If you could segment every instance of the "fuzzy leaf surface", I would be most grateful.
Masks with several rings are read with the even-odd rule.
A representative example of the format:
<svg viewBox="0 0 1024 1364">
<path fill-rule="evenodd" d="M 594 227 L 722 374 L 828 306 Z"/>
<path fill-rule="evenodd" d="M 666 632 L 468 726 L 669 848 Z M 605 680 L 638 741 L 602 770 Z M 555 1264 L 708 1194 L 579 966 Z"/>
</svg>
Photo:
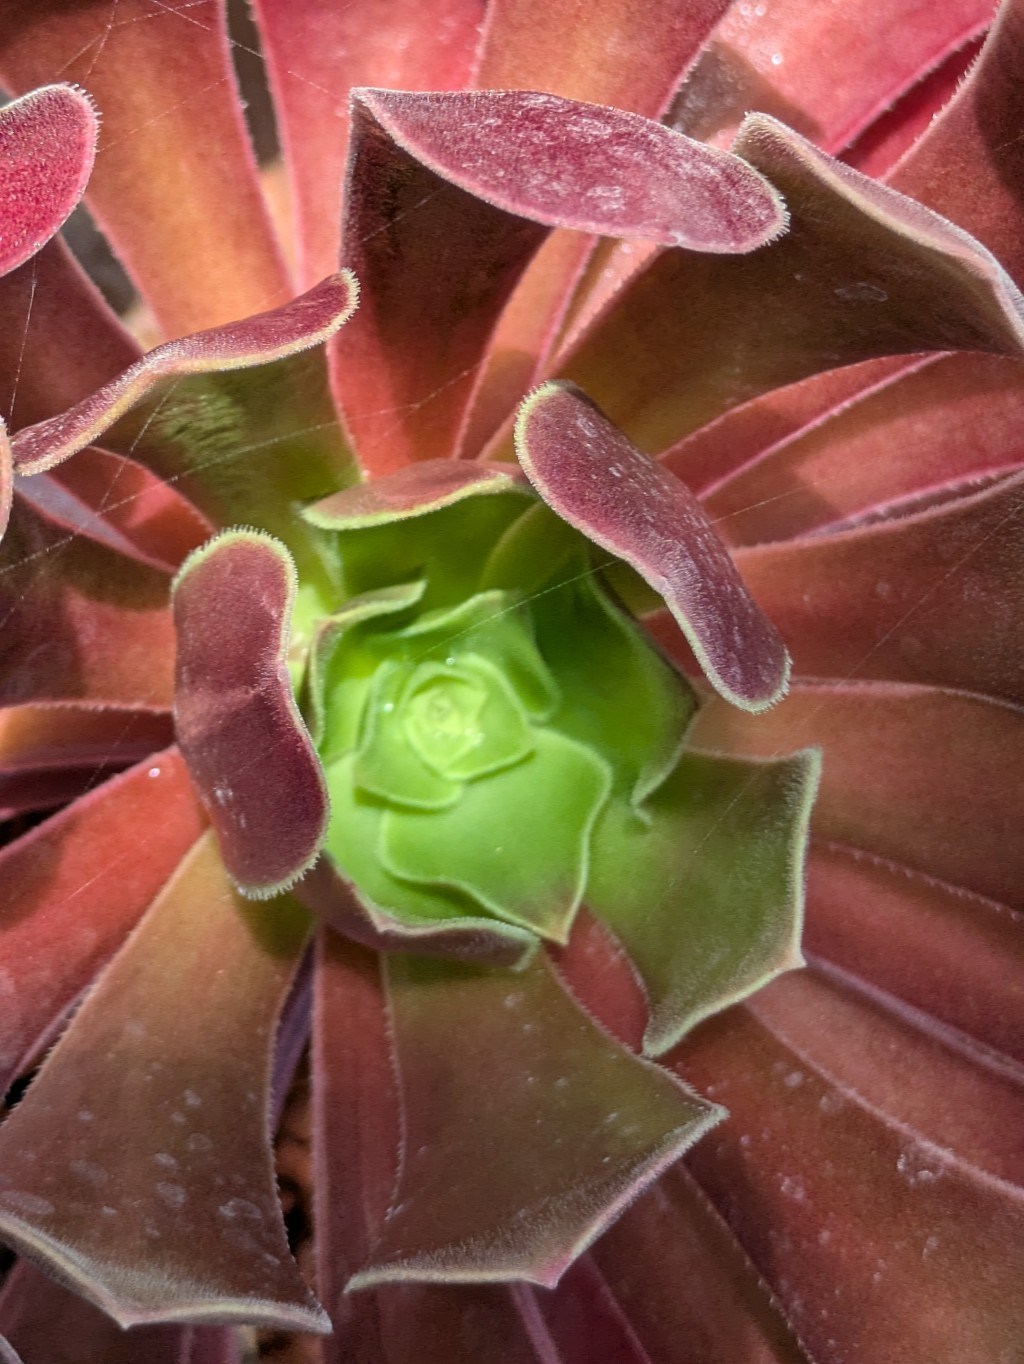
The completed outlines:
<svg viewBox="0 0 1024 1364">
<path fill-rule="evenodd" d="M 709 681 L 722 696 L 741 708 L 759 712 L 784 695 L 790 665 L 781 637 L 747 592 L 725 548 L 689 490 L 679 480 L 631 444 L 592 403 L 566 385 L 554 383 L 537 390 L 525 403 L 517 420 L 516 441 L 520 461 L 540 495 L 563 518 L 604 549 L 629 563 L 663 598 L 691 644 Z"/>
<path fill-rule="evenodd" d="M 216 538 L 186 561 L 175 583 L 173 607 L 178 640 L 175 694 L 175 725 L 183 754 L 215 828 L 228 871 L 243 892 L 260 898 L 277 894 L 294 883 L 314 862 L 328 826 L 327 789 L 319 761 L 294 699 L 287 664 L 291 613 L 297 584 L 294 566 L 284 547 L 270 537 L 253 531 L 230 531 Z"/>
<path fill-rule="evenodd" d="M 52 238 L 80 200 L 93 167 L 98 126 L 97 114 L 90 100 L 81 90 L 69 85 L 51 85 L 30 93 L 0 108 L 0 198 L 4 206 L 3 230 L 0 234 L 0 274 L 7 274 L 25 262 Z"/>
<path fill-rule="evenodd" d="M 394 955 L 387 961 L 388 985 L 408 1154 L 381 1238 L 351 1282 L 352 1289 L 401 1281 L 472 1282 L 520 1279 L 553 1287 L 569 1264 L 633 1197 L 718 1119 L 719 1110 L 668 1081 L 662 1072 L 615 1043 L 572 1003 L 542 955 L 518 975 Z M 493 1065 L 497 1057 L 520 1078 L 516 1085 L 493 1085 Z"/>
<path fill-rule="evenodd" d="M 210 832 L 197 842 L 134 934 L 99 981 L 22 1102 L 0 1130 L 0 1234 L 29 1257 L 55 1270 L 124 1326 L 160 1322 L 258 1322 L 287 1329 L 322 1330 L 325 1324 L 290 1257 L 274 1183 L 266 1121 L 274 1028 L 308 932 L 308 916 L 291 900 L 264 907 L 245 903 L 231 888 Z M 132 1114 L 132 1141 L 122 1141 L 124 1114 Z"/>
<path fill-rule="evenodd" d="M 595 832 L 593 862 L 587 888 L 587 905 L 616 933 L 642 977 L 651 1006 L 644 1042 L 646 1053 L 658 1055 L 671 1048 L 695 1023 L 758 990 L 774 976 L 803 964 L 800 946 L 803 911 L 802 871 L 808 821 L 817 786 L 819 759 L 813 752 L 759 764 L 690 751 L 682 757 L 671 776 L 636 812 L 618 802 L 608 805 Z"/>
</svg>

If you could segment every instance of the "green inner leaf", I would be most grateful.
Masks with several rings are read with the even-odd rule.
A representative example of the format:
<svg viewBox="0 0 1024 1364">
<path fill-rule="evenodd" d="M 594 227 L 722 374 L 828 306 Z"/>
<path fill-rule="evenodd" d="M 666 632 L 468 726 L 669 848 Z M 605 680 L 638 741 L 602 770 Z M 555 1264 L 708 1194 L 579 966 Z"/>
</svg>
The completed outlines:
<svg viewBox="0 0 1024 1364">
<path fill-rule="evenodd" d="M 402 805 L 417 808 L 441 808 L 455 804 L 461 793 L 461 785 L 446 778 L 436 763 L 428 762 L 422 748 L 410 739 L 408 723 L 404 714 L 412 669 L 407 665 L 385 661 L 378 669 L 371 683 L 364 711 L 362 739 L 356 757 L 352 778 L 362 791 Z M 483 694 L 478 687 L 477 707 L 483 707 Z M 450 699 L 447 719 L 451 722 L 454 705 Z M 460 698 L 468 708 L 470 700 L 460 692 Z M 440 708 L 440 697 L 433 698 Z M 449 681 L 448 692 L 454 689 Z"/>
<path fill-rule="evenodd" d="M 592 576 L 578 576 L 536 599 L 532 604 L 538 647 L 559 684 L 563 701 L 551 721 L 558 729 L 606 756 L 613 768 L 616 793 L 638 804 L 664 779 L 678 757 L 695 708 L 694 697 L 685 681 L 658 653 L 649 639 L 604 594 Z"/>
<path fill-rule="evenodd" d="M 607 763 L 575 740 L 544 729 L 534 733 L 535 751 L 526 760 L 471 786 L 462 800 L 445 810 L 415 812 L 391 808 L 383 815 L 381 850 L 385 866 L 392 875 L 417 884 L 450 886 L 473 896 L 495 915 L 564 943 L 586 882 L 592 829 L 612 784 Z"/>
<path fill-rule="evenodd" d="M 347 531 L 338 536 L 347 589 L 354 595 L 422 576 L 426 580 L 425 609 L 459 604 L 477 591 L 481 567 L 492 547 L 533 498 L 525 490 L 470 498 L 419 517 L 398 520 L 388 524 Z"/>
</svg>

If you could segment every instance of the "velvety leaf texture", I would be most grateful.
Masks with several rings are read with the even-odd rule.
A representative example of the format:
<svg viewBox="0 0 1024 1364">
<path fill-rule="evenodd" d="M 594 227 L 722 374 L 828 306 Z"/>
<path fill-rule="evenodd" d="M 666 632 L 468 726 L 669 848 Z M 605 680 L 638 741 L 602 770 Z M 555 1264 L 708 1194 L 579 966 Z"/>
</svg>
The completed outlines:
<svg viewBox="0 0 1024 1364">
<path fill-rule="evenodd" d="M 13 1116 L 0 1128 L 0 1229 L 24 1254 L 50 1267 L 125 1326 L 147 1322 L 261 1320 L 267 1324 L 318 1331 L 325 1325 L 289 1255 L 274 1184 L 264 1116 L 269 1094 L 271 1048 L 276 1019 L 306 935 L 308 919 L 296 905 L 249 906 L 232 891 L 209 833 L 191 851 L 132 939 L 101 979 Z M 127 1148 L 120 1139 L 122 1116 L 132 1112 L 132 1142 Z M 216 1064 L 198 1074 L 194 1058 L 204 1052 Z"/>
<path fill-rule="evenodd" d="M 34 91 L 0 109 L 0 202 L 3 206 L 3 225 L 0 234 L 0 274 L 7 274 L 33 256 L 58 230 L 80 200 L 93 167 L 99 122 L 93 104 L 84 92 L 70 85 L 55 85 Z"/>
<path fill-rule="evenodd" d="M 0 0 L 0 1086 L 0 1364 L 498 1364 L 1022 1364 L 1024 1257 L 1024 572 L 1024 0 Z"/>
<path fill-rule="evenodd" d="M 711 684 L 729 701 L 750 711 L 764 710 L 785 694 L 790 664 L 781 637 L 745 590 L 730 557 L 693 496 L 681 482 L 631 444 L 594 406 L 566 385 L 552 384 L 538 390 L 524 405 L 517 423 L 517 449 L 521 463 L 543 499 L 560 515 L 604 549 L 631 564 L 664 599 L 683 630 Z"/>
<path fill-rule="evenodd" d="M 14 456 L 18 473 L 29 474 L 49 469 L 96 440 L 161 380 L 175 380 L 190 375 L 244 368 L 288 357 L 325 341 L 351 316 L 359 291 L 352 274 L 344 273 L 327 279 L 306 294 L 278 309 L 159 346 L 98 392 L 64 413 L 23 430 L 16 438 Z"/>
<path fill-rule="evenodd" d="M 175 696 L 175 724 L 182 751 L 218 836 L 227 868 L 238 886 L 249 895 L 268 898 L 291 885 L 313 864 L 322 843 L 328 819 L 327 794 L 320 764 L 295 703 L 286 664 L 291 612 L 295 595 L 295 570 L 285 548 L 270 537 L 256 532 L 233 531 L 212 540 L 187 561 L 175 582 L 174 611 L 179 640 Z M 263 765 L 269 753 L 274 763 L 274 780 L 268 783 Z"/>
<path fill-rule="evenodd" d="M 380 1239 L 350 1285 L 355 1288 L 391 1281 L 420 1280 L 446 1282 L 524 1279 L 550 1286 L 619 1209 L 720 1117 L 718 1110 L 685 1090 L 668 1085 L 662 1072 L 620 1047 L 575 1008 L 543 957 L 517 975 L 396 956 L 388 960 L 388 983 L 408 1155 Z M 497 1055 L 520 1076 L 519 1084 L 496 1086 L 485 1081 Z"/>
</svg>

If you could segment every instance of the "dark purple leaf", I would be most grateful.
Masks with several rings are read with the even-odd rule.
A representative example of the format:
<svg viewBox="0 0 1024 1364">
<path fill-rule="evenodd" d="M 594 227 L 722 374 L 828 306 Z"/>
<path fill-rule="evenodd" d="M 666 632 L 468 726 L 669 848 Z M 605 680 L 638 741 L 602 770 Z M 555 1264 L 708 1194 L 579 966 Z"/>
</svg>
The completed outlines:
<svg viewBox="0 0 1024 1364">
<path fill-rule="evenodd" d="M 322 769 L 294 699 L 287 667 L 291 611 L 296 588 L 295 569 L 285 548 L 271 537 L 255 531 L 227 531 L 191 556 L 175 581 L 173 606 L 178 642 L 174 719 L 181 748 L 218 836 L 226 867 L 238 886 L 248 895 L 270 897 L 292 885 L 315 861 L 327 827 L 328 799 Z"/>
</svg>

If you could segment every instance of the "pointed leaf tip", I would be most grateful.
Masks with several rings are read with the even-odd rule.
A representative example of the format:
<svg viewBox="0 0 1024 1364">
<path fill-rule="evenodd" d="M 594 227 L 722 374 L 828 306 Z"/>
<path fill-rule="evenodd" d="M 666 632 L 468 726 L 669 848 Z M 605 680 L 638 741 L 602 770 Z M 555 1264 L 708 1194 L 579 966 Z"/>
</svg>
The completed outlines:
<svg viewBox="0 0 1024 1364">
<path fill-rule="evenodd" d="M 246 905 L 229 884 L 210 832 L 202 834 L 93 989 L 15 1110 L 0 1128 L 0 1233 L 5 1241 L 125 1327 L 164 1323 L 254 1324 L 269 1328 L 323 1332 L 330 1326 L 290 1255 L 275 1183 L 268 1120 L 274 1035 L 307 937 L 309 919 L 294 901 L 283 899 L 271 906 Z M 123 1358 L 151 1359 L 143 1350 Z"/>
<path fill-rule="evenodd" d="M 446 180 L 505 211 L 542 224 L 717 253 L 743 253 L 765 244 L 784 230 L 788 218 L 780 195 L 771 183 L 740 158 L 686 137 L 655 121 L 627 111 L 530 90 L 496 90 L 421 93 L 365 88 L 354 91 L 353 101 L 367 109 L 396 144 Z"/>
<path fill-rule="evenodd" d="M 87 94 L 75 87 L 60 83 L 35 90 L 0 109 L 0 254 L 0 274 L 7 274 L 35 255 L 57 232 L 81 198 L 93 167 L 98 129 L 98 116 Z"/>
<path fill-rule="evenodd" d="M 174 718 L 180 747 L 215 828 L 226 867 L 240 890 L 254 898 L 267 898 L 288 888 L 315 862 L 329 821 L 327 790 L 317 754 L 296 706 L 286 665 L 290 616 L 295 590 L 295 569 L 285 548 L 268 534 L 236 529 L 222 534 L 188 558 L 174 584 L 173 606 L 178 648 Z"/>
<path fill-rule="evenodd" d="M 691 491 L 662 465 L 638 449 L 573 385 L 550 382 L 537 389 L 523 403 L 516 424 L 516 446 L 521 465 L 538 493 L 558 515 L 604 549 L 631 565 L 663 599 L 684 633 L 711 685 L 729 702 L 752 713 L 769 708 L 785 695 L 791 663 L 780 635 L 748 593 L 727 550 Z"/>
</svg>

